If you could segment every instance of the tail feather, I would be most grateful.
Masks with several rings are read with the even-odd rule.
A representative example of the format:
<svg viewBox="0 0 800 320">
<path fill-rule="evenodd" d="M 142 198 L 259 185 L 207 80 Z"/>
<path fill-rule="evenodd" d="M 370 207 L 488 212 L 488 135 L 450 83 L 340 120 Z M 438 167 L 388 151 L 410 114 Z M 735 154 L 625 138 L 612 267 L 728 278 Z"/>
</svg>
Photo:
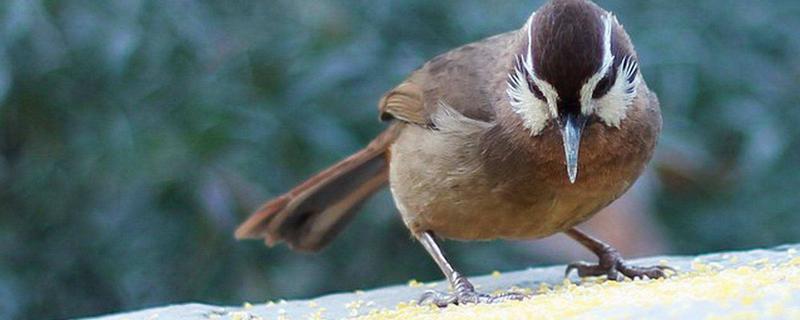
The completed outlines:
<svg viewBox="0 0 800 320">
<path fill-rule="evenodd" d="M 288 192 L 266 203 L 237 228 L 235 235 L 237 239 L 250 238 L 264 238 L 267 245 L 272 246 L 284 240 L 294 249 L 304 251 L 317 251 L 331 241 L 348 223 L 366 199 L 384 186 L 388 180 L 388 162 L 386 157 L 388 148 L 400 131 L 401 124 L 397 123 L 389 127 L 366 147 L 358 152 L 310 178 Z"/>
</svg>

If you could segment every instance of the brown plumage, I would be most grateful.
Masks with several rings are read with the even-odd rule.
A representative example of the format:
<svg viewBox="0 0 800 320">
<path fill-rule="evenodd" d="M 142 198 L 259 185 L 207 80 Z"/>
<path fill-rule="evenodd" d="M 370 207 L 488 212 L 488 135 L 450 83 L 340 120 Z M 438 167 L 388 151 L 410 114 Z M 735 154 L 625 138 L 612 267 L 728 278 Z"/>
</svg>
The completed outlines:
<svg viewBox="0 0 800 320">
<path fill-rule="evenodd" d="M 652 155 L 662 124 L 657 99 L 638 74 L 638 58 L 623 27 L 606 11 L 586 0 L 553 0 L 541 7 L 522 28 L 459 47 L 432 59 L 383 97 L 379 104 L 380 117 L 392 124 L 364 149 L 303 183 L 289 192 L 267 203 L 236 231 L 237 238 L 265 238 L 268 245 L 283 241 L 300 250 L 317 250 L 331 240 L 350 219 L 360 203 L 389 180 L 395 202 L 407 227 L 426 247 L 454 287 L 455 295 L 431 293 L 424 298 L 440 305 L 521 298 L 516 295 L 487 296 L 476 292 L 465 278 L 453 270 L 439 250 L 433 235 L 460 240 L 535 239 L 563 231 L 597 253 L 601 260 L 597 265 L 582 263 L 571 265 L 583 275 L 598 274 L 659 277 L 664 275 L 663 268 L 636 268 L 627 266 L 614 249 L 572 228 L 622 195 L 640 175 Z"/>
</svg>

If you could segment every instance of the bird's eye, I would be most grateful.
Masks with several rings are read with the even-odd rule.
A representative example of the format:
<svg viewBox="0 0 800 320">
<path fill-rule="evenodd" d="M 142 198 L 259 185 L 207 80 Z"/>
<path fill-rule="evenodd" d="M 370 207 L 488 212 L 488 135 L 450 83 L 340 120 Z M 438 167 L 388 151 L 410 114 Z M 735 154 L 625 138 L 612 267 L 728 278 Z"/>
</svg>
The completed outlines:
<svg viewBox="0 0 800 320">
<path fill-rule="evenodd" d="M 545 99 L 542 92 L 534 82 L 531 76 L 531 75 L 526 72 L 526 80 L 528 84 L 529 88 L 529 89 L 534 95 L 537 99 L 544 101 Z"/>
<path fill-rule="evenodd" d="M 595 99 L 599 98 L 604 95 L 610 90 L 612 83 L 611 75 L 614 74 L 610 69 L 609 72 L 598 82 L 592 95 L 592 98 Z"/>
</svg>

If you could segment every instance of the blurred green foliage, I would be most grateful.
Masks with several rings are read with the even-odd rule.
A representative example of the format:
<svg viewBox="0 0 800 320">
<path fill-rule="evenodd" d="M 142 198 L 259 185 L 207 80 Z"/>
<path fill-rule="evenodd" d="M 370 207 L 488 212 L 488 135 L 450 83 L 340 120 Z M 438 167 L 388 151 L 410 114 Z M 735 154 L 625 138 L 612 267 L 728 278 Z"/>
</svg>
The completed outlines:
<svg viewBox="0 0 800 320">
<path fill-rule="evenodd" d="M 258 204 L 362 146 L 381 129 L 374 107 L 381 94 L 426 60 L 453 47 L 520 26 L 540 1 L 352 1 L 72 1 L 6 0 L 0 3 L 0 318 L 44 318 L 81 316 L 187 301 L 233 304 L 385 285 L 416 277 L 426 281 L 440 277 L 433 263 L 407 235 L 385 191 L 371 201 L 349 230 L 320 255 L 297 255 L 282 246 L 267 251 L 257 242 L 236 243 L 231 231 Z M 658 160 L 669 165 L 675 152 L 695 171 L 688 179 L 660 183 L 655 195 L 659 220 L 666 226 L 675 251 L 684 253 L 768 245 L 800 240 L 800 169 L 800 2 L 792 0 L 627 1 L 607 0 L 599 3 L 616 12 L 636 43 L 649 85 L 660 94 L 666 124 Z M 468 273 L 519 268 L 542 262 L 518 247 L 491 243 L 452 246 L 452 254 Z"/>
</svg>

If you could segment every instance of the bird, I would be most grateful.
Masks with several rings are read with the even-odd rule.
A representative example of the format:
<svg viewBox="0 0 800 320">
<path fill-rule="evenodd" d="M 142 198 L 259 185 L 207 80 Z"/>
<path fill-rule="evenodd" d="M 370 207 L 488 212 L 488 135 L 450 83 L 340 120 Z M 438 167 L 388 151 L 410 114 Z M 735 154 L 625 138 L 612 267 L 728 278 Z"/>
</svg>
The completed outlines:
<svg viewBox="0 0 800 320">
<path fill-rule="evenodd" d="M 612 280 L 667 277 L 673 269 L 663 265 L 642 267 L 629 264 L 615 248 L 575 227 L 624 194 L 643 172 L 654 151 L 662 126 L 659 99 L 648 87 L 639 68 L 639 58 L 630 38 L 615 15 L 589 0 L 550 0 L 534 11 L 520 28 L 473 42 L 440 54 L 422 65 L 378 101 L 379 118 L 388 124 L 367 146 L 260 207 L 234 232 L 237 239 L 262 238 L 269 247 L 282 242 L 299 251 L 318 251 L 330 242 L 353 218 L 362 202 L 387 185 L 405 226 L 431 256 L 452 287 L 450 292 L 427 291 L 419 301 L 442 306 L 524 299 L 524 294 L 511 292 L 492 295 L 478 292 L 473 284 L 453 267 L 439 244 L 444 239 L 465 241 L 538 239 L 563 232 L 597 255 L 598 263 L 577 262 L 567 265 L 566 274 L 576 270 L 579 276 L 605 276 Z"/>
</svg>

